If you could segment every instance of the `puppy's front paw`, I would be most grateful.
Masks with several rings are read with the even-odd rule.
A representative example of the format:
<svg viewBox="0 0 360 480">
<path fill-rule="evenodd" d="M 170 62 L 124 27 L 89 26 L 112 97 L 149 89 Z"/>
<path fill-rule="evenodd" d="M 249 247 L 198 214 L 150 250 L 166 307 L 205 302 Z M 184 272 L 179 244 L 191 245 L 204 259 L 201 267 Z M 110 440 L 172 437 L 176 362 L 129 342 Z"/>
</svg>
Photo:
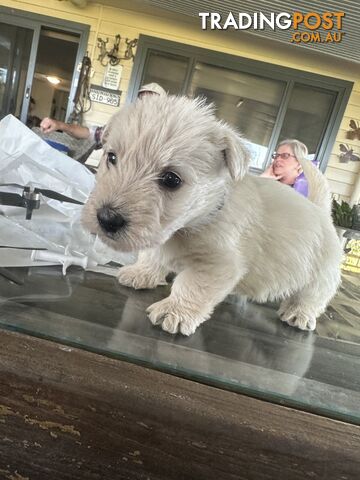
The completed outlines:
<svg viewBox="0 0 360 480">
<path fill-rule="evenodd" d="M 120 284 L 129 287 L 136 289 L 152 289 L 159 285 L 163 285 L 166 284 L 165 279 L 161 278 L 155 273 L 151 272 L 148 270 L 143 269 L 135 264 L 122 267 L 119 270 L 117 277 Z"/>
<path fill-rule="evenodd" d="M 172 334 L 179 332 L 187 336 L 193 334 L 198 326 L 208 318 L 203 316 L 200 312 L 195 309 L 192 309 L 175 302 L 169 296 L 163 300 L 155 303 L 148 307 L 147 311 L 150 321 L 155 325 L 161 324 L 162 329 Z"/>
<path fill-rule="evenodd" d="M 302 330 L 313 331 L 316 327 L 316 316 L 310 312 L 306 312 L 298 306 L 290 306 L 284 310 L 280 309 L 278 313 L 279 313 L 280 319 L 285 322 L 292 326 L 296 327 Z"/>
</svg>

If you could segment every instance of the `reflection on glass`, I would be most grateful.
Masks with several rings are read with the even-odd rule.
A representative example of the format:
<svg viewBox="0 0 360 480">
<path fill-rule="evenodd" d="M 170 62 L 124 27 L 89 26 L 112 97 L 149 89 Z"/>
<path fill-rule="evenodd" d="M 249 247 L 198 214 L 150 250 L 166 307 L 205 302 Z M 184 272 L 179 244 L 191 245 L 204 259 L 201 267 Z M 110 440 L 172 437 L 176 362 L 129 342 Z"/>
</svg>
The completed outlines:
<svg viewBox="0 0 360 480">
<path fill-rule="evenodd" d="M 170 292 L 170 284 L 149 290 L 136 290 L 119 285 L 114 277 L 82 270 L 74 267 L 68 269 L 66 276 L 62 275 L 61 267 L 40 267 L 7 269 L 19 279 L 15 284 L 0 274 L 0 327 L 33 335 L 123 359 L 227 389 L 256 396 L 264 399 L 359 423 L 360 386 L 359 382 L 360 360 L 360 290 L 358 277 L 344 275 L 341 288 L 319 321 L 315 332 L 303 332 L 280 322 L 277 313 L 278 303 L 259 304 L 239 302 L 235 297 L 230 296 L 217 306 L 211 318 L 190 337 L 169 335 L 158 326 L 153 326 L 147 317 L 146 310 L 148 306 L 167 297 Z"/>
<path fill-rule="evenodd" d="M 23 97 L 31 47 L 33 32 L 32 30 L 2 23 L 0 23 L 0 119 L 9 113 L 19 117 L 21 112 Z"/>
<path fill-rule="evenodd" d="M 252 166 L 262 168 L 282 98 L 286 85 L 283 81 L 267 79 L 253 74 L 244 73 L 221 67 L 214 66 L 197 62 L 188 92 L 189 96 L 205 96 L 209 102 L 214 102 L 216 106 L 216 112 L 218 116 L 234 126 L 252 143 L 254 153 L 252 157 Z"/>
<path fill-rule="evenodd" d="M 305 85 L 295 84 L 290 99 L 280 135 L 279 141 L 288 138 L 296 138 L 305 144 L 308 148 L 311 158 L 315 155 L 322 140 L 323 135 L 328 122 L 328 118 L 336 97 L 336 92 L 332 92 L 327 90 Z"/>
<path fill-rule="evenodd" d="M 171 94 L 177 94 L 181 92 L 185 79 L 187 71 L 189 59 L 181 56 L 158 52 L 154 51 L 150 51 L 147 60 L 144 76 L 142 80 L 142 85 L 155 82 L 162 86 L 165 90 Z"/>
</svg>

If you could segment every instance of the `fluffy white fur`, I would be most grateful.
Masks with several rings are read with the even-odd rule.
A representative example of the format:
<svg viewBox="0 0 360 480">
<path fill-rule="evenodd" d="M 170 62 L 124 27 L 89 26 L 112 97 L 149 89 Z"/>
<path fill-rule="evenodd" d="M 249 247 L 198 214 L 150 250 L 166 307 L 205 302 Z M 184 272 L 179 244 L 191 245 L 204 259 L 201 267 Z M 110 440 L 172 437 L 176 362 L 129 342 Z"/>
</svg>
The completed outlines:
<svg viewBox="0 0 360 480">
<path fill-rule="evenodd" d="M 212 110 L 203 101 L 171 96 L 145 98 L 125 107 L 113 117 L 104 134 L 104 157 L 97 177 L 97 184 L 84 210 L 84 224 L 113 248 L 125 251 L 141 251 L 135 265 L 121 267 L 118 278 L 120 283 L 133 288 L 153 288 L 163 283 L 168 272 L 177 272 L 170 296 L 148 307 L 149 320 L 171 333 L 193 334 L 200 324 L 209 318 L 216 305 L 230 293 L 235 291 L 255 301 L 282 300 L 279 313 L 282 320 L 303 330 L 315 330 L 316 319 L 324 310 L 336 291 L 340 281 L 341 248 L 329 212 L 330 198 L 325 178 L 307 161 L 302 166 L 309 183 L 309 200 L 287 186 L 275 181 L 246 174 L 249 162 L 248 153 L 240 136 L 226 124 L 217 120 Z M 126 225 L 116 233 L 106 233 L 97 222 L 97 211 L 106 204 L 125 218 Z M 178 189 L 171 191 L 160 185 L 159 180 L 165 171 L 175 172 L 183 181 Z M 106 163 L 107 152 L 114 152 L 118 158 L 115 165 Z"/>
</svg>

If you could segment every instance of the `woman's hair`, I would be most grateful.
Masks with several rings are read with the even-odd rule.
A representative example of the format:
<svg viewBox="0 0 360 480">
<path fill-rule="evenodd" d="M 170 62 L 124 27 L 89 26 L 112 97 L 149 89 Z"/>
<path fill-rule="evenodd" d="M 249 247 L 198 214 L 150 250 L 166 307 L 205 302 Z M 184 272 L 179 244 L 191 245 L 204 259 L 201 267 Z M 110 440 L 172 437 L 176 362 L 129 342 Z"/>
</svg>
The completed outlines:
<svg viewBox="0 0 360 480">
<path fill-rule="evenodd" d="M 281 145 L 286 145 L 290 146 L 294 153 L 295 157 L 299 160 L 304 159 L 306 160 L 308 156 L 308 150 L 305 144 L 295 139 L 286 139 L 282 141 L 277 145 L 277 150 Z"/>
</svg>

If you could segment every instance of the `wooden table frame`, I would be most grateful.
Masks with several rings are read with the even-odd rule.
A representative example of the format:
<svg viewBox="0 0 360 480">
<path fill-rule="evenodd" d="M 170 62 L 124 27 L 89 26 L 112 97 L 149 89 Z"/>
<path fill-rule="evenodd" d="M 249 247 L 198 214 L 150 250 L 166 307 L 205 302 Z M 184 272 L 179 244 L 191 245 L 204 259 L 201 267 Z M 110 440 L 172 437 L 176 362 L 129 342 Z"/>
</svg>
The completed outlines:
<svg viewBox="0 0 360 480">
<path fill-rule="evenodd" d="M 13 332 L 0 331 L 0 478 L 12 480 L 122 479 L 163 480 L 307 479 L 346 480 L 360 478 L 360 427 L 333 420 L 211 387 L 132 364 Z"/>
</svg>

